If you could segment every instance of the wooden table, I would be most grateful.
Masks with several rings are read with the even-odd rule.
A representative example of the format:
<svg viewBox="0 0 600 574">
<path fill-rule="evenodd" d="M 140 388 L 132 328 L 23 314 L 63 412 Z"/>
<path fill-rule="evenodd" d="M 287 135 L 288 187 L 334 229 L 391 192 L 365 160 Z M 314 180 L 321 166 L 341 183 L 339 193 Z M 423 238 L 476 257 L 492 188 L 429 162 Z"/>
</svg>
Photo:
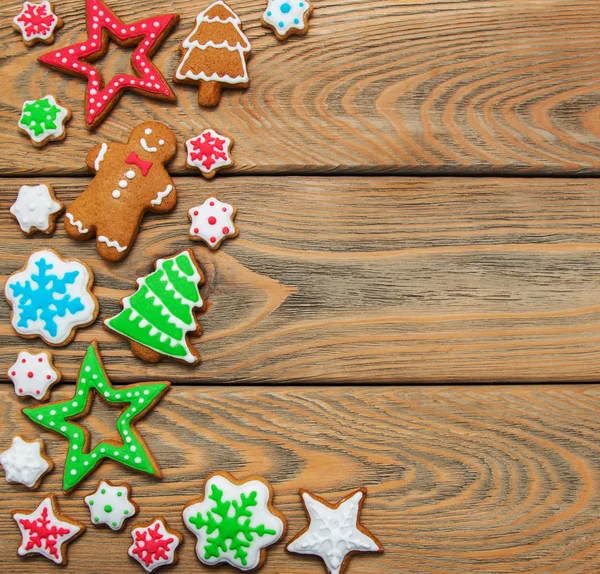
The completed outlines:
<svg viewBox="0 0 600 574">
<path fill-rule="evenodd" d="M 60 492 L 66 441 L 29 423 L 19 412 L 22 405 L 2 374 L 0 448 L 5 449 L 14 433 L 43 438 L 57 467 L 36 493 L 0 482 L 1 570 L 7 572 L 52 571 L 54 565 L 40 558 L 26 563 L 15 557 L 19 537 L 9 509 L 34 507 L 45 492 L 57 492 L 64 513 L 87 523 L 90 517 L 82 500 L 99 478 L 130 481 L 144 522 L 160 513 L 182 532 L 181 508 L 200 493 L 204 477 L 214 470 L 263 475 L 275 485 L 276 503 L 289 520 L 288 540 L 306 524 L 297 489 L 305 487 L 333 502 L 360 485 L 369 488 L 363 521 L 386 546 L 386 554 L 354 557 L 349 574 L 447 573 L 590 573 L 600 571 L 600 388 L 597 384 L 600 362 L 600 171 L 600 3 L 583 0 L 317 1 L 308 36 L 280 43 L 259 22 L 263 0 L 231 0 L 253 46 L 250 90 L 225 92 L 217 109 L 199 109 L 194 87 L 177 86 L 178 104 L 169 106 L 128 93 L 94 134 L 84 130 L 82 81 L 43 69 L 35 60 L 46 48 L 26 49 L 8 24 L 21 3 L 3 1 L 0 36 L 3 85 L 0 94 L 0 244 L 2 285 L 35 248 L 48 247 L 88 262 L 95 273 L 101 320 L 118 312 L 120 299 L 133 291 L 136 278 L 151 271 L 155 259 L 192 246 L 206 274 L 204 334 L 194 341 L 204 360 L 197 368 L 145 364 L 132 356 L 126 343 L 96 325 L 79 331 L 73 343 L 53 353 L 66 382 L 52 396 L 68 397 L 87 345 L 96 338 L 113 383 L 169 379 L 175 386 L 140 427 L 165 474 L 162 483 L 108 462 L 69 497 Z M 131 256 L 117 265 L 99 259 L 93 241 L 75 244 L 60 225 L 53 236 L 24 237 L 7 212 L 21 184 L 51 183 L 62 201 L 69 204 L 90 180 L 84 157 L 93 143 L 123 140 L 133 126 L 147 119 L 164 120 L 176 133 L 181 146 L 171 167 L 179 195 L 177 210 L 167 216 L 147 216 Z M 68 572 L 142 572 L 126 555 L 130 528 L 119 534 L 89 525 L 87 533 L 70 548 Z M 37 150 L 15 128 L 22 101 L 51 93 L 74 110 L 66 141 Z M 214 253 L 187 240 L 187 209 L 211 194 L 238 207 L 239 237 Z M 183 141 L 208 126 L 234 135 L 236 167 L 210 182 L 184 169 Z M 110 5 L 127 21 L 169 9 L 181 13 L 181 22 L 154 59 L 169 78 L 180 59 L 176 49 L 207 2 L 111 0 Z M 7 302 L 0 299 L 0 372 L 4 373 L 22 347 L 45 349 L 42 341 L 23 342 L 11 329 Z M 321 562 L 286 554 L 281 543 L 270 550 L 263 573 L 323 573 Z M 62 46 L 84 37 L 84 0 L 54 1 L 66 24 L 54 45 Z M 94 416 L 84 420 L 94 437 L 110 435 L 115 413 L 96 401 Z M 187 530 L 176 572 L 210 571 L 197 562 Z M 107 75 L 127 65 L 129 52 L 114 49 L 101 64 Z"/>
</svg>

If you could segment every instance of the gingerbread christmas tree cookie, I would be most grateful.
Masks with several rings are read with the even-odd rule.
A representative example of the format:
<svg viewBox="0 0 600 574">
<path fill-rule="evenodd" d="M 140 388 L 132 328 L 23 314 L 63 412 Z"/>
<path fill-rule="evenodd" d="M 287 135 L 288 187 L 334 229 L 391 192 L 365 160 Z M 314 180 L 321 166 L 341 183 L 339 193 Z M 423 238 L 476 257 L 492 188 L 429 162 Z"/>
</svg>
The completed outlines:
<svg viewBox="0 0 600 574">
<path fill-rule="evenodd" d="M 199 85 L 198 102 L 200 106 L 217 106 L 220 100 L 222 88 L 246 88 L 249 84 L 246 62 L 251 50 L 250 44 L 243 32 L 240 19 L 224 2 L 218 0 L 197 15 L 195 28 L 181 45 L 182 60 L 174 74 L 174 82 Z"/>
<path fill-rule="evenodd" d="M 58 141 L 63 140 L 66 136 L 66 129 L 65 124 L 71 117 L 71 113 L 69 109 L 58 104 L 53 95 L 48 95 L 38 100 L 28 100 L 23 103 L 21 114 L 18 124 L 19 130 L 28 136 L 35 147 L 42 147 L 52 141 Z"/>
<path fill-rule="evenodd" d="M 185 250 L 180 253 L 168 258 L 157 260 L 155 272 L 137 280 L 138 290 L 130 296 L 124 298 L 122 302 L 123 309 L 119 314 L 104 321 L 105 327 L 129 340 L 134 354 L 143 360 L 150 362 L 157 362 L 164 356 L 189 364 L 197 364 L 200 360 L 200 355 L 187 339 L 190 334 L 201 334 L 201 328 L 197 321 L 196 312 L 202 309 L 204 304 L 198 288 L 204 283 L 204 276 L 191 250 Z"/>
<path fill-rule="evenodd" d="M 30 47 L 39 42 L 46 44 L 51 44 L 54 40 L 54 34 L 63 24 L 63 20 L 53 12 L 53 4 L 48 0 L 43 0 L 38 3 L 31 2 L 26 0 L 23 4 L 21 12 L 13 18 L 13 28 L 22 35 L 23 40 L 26 46 Z"/>
<path fill-rule="evenodd" d="M 68 439 L 69 443 L 63 479 L 63 485 L 65 492 L 73 489 L 103 460 L 108 458 L 137 471 L 147 473 L 161 478 L 162 474 L 152 454 L 134 425 L 135 421 L 150 411 L 170 387 L 170 382 L 140 383 L 114 388 L 107 376 L 101 361 L 96 342 L 88 347 L 85 358 L 82 364 L 74 394 L 67 400 L 49 403 L 45 405 L 23 409 L 22 413 L 35 423 Z M 90 413 L 93 393 L 97 394 L 110 404 L 125 406 L 116 423 L 120 441 L 103 440 L 90 450 L 90 432 L 75 420 Z"/>
</svg>

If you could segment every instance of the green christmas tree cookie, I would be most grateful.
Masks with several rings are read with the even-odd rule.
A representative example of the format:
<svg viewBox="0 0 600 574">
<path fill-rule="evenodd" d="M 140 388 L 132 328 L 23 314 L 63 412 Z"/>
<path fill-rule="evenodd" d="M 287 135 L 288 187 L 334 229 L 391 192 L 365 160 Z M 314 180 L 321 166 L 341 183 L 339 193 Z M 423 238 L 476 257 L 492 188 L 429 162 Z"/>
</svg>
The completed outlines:
<svg viewBox="0 0 600 574">
<path fill-rule="evenodd" d="M 203 307 L 204 303 L 199 292 L 199 286 L 204 283 L 204 278 L 192 251 L 188 249 L 172 257 L 157 260 L 155 272 L 137 280 L 138 290 L 132 295 L 124 298 L 122 302 L 123 310 L 117 315 L 104 321 L 104 325 L 109 329 L 129 339 L 133 353 L 143 360 L 153 363 L 158 362 L 163 355 L 190 364 L 198 364 L 201 358 L 195 348 L 191 346 L 187 338 L 191 334 L 201 334 L 201 328 L 196 319 L 195 312 Z"/>
</svg>

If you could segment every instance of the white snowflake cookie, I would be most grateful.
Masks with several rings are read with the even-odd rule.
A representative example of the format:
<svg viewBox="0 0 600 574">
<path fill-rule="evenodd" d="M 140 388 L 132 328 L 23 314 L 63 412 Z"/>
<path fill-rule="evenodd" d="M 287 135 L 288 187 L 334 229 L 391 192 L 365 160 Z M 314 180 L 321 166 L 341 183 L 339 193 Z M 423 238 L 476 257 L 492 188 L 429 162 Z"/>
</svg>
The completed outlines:
<svg viewBox="0 0 600 574">
<path fill-rule="evenodd" d="M 94 525 L 107 525 L 113 530 L 119 530 L 123 528 L 125 520 L 135 515 L 138 511 L 138 507 L 131 499 L 129 484 L 117 485 L 105 480 L 102 480 L 98 482 L 95 492 L 85 497 L 84 500 L 90 511 L 91 521 Z"/>
<path fill-rule="evenodd" d="M 216 250 L 226 238 L 232 238 L 238 236 L 238 230 L 234 225 L 233 220 L 236 214 L 236 209 L 229 204 L 224 203 L 213 197 L 206 200 L 203 204 L 190 209 L 188 215 L 191 222 L 189 235 L 192 240 L 202 240 L 211 250 Z"/>
<path fill-rule="evenodd" d="M 85 525 L 68 518 L 60 513 L 55 495 L 51 494 L 46 496 L 33 512 L 29 513 L 25 511 L 13 510 L 12 515 L 20 530 L 22 540 L 17 552 L 21 556 L 39 554 L 59 565 L 67 565 L 67 544 L 71 542 L 85 531 Z"/>
<path fill-rule="evenodd" d="M 65 260 L 55 251 L 47 249 L 37 251 L 31 254 L 25 267 L 10 276 L 5 285 L 5 295 L 12 308 L 11 323 L 16 332 L 25 338 L 40 337 L 48 344 L 58 346 L 68 344 L 74 336 L 77 328 L 89 325 L 96 319 L 98 312 L 98 303 L 91 291 L 94 279 L 91 269 L 85 264 L 76 260 Z"/>
<path fill-rule="evenodd" d="M 314 10 L 308 0 L 268 0 L 268 4 L 261 18 L 261 23 L 265 26 L 271 28 L 279 40 L 284 40 L 288 38 L 292 35 L 303 35 L 307 33 L 308 29 L 308 20 Z"/>
<path fill-rule="evenodd" d="M 191 502 L 184 508 L 182 516 L 185 526 L 197 537 L 196 554 L 201 563 L 208 565 L 226 563 L 243 571 L 253 570 L 261 567 L 266 558 L 266 548 L 276 543 L 285 535 L 286 523 L 284 516 L 272 506 L 273 490 L 270 484 L 261 477 L 253 477 L 244 481 L 237 481 L 229 473 L 219 472 L 211 475 L 205 481 L 203 498 Z"/>
<path fill-rule="evenodd" d="M 383 552 L 384 548 L 374 535 L 360 523 L 360 514 L 366 493 L 366 488 L 360 488 L 333 505 L 303 489 L 299 492 L 310 520 L 309 525 L 288 543 L 287 550 L 292 553 L 316 555 L 324 561 L 329 574 L 342 574 L 346 569 L 351 554 L 358 552 Z"/>
<path fill-rule="evenodd" d="M 55 224 L 57 216 L 64 208 L 64 204 L 56 199 L 52 186 L 42 184 L 32 186 L 25 185 L 20 188 L 16 200 L 10 208 L 10 212 L 14 219 L 16 219 L 22 231 L 27 235 L 31 235 L 37 230 L 49 234 L 55 230 Z"/>
<path fill-rule="evenodd" d="M 61 374 L 54 366 L 52 360 L 52 355 L 44 351 L 36 354 L 25 351 L 21 351 L 18 356 L 16 362 L 8 369 L 8 375 L 13 383 L 16 395 L 20 397 L 29 396 L 41 401 L 49 397 L 51 387 L 61 380 Z"/>
<path fill-rule="evenodd" d="M 198 168 L 206 179 L 211 179 L 215 175 L 217 171 L 225 167 L 232 166 L 234 162 L 230 154 L 230 149 L 233 145 L 233 139 L 224 135 L 219 134 L 210 128 L 205 130 L 199 135 L 186 141 L 187 156 L 186 165 L 191 168 Z"/>
<path fill-rule="evenodd" d="M 46 44 L 51 44 L 54 40 L 54 34 L 63 24 L 63 20 L 54 13 L 52 4 L 47 0 L 43 0 L 42 2 L 36 3 L 25 1 L 22 6 L 20 13 L 13 18 L 13 28 L 22 35 L 24 43 L 29 47 L 34 45 L 38 42 Z"/>
<path fill-rule="evenodd" d="M 43 476 L 53 469 L 53 462 L 46 455 L 43 441 L 39 439 L 32 441 L 28 441 L 19 435 L 15 435 L 12 440 L 11 447 L 0 454 L 0 463 L 4 469 L 7 482 L 21 484 L 33 490 L 40 486 Z"/>
<path fill-rule="evenodd" d="M 177 548 L 184 539 L 180 532 L 170 529 L 165 521 L 162 517 L 158 517 L 146 525 L 140 525 L 133 529 L 131 533 L 133 540 L 133 544 L 129 547 L 128 552 L 129 556 L 137 561 L 146 572 L 151 572 L 160 567 L 173 564 L 177 562 L 177 556 L 176 552 Z"/>
</svg>

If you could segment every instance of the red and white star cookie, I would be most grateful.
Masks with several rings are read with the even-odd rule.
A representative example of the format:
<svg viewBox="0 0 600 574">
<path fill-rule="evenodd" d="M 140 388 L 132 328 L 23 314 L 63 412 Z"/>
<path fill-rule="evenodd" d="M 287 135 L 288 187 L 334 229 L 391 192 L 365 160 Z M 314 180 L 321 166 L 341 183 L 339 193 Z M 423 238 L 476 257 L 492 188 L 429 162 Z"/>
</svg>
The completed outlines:
<svg viewBox="0 0 600 574">
<path fill-rule="evenodd" d="M 199 135 L 186 141 L 187 156 L 186 163 L 187 167 L 192 168 L 198 168 L 206 179 L 211 179 L 221 168 L 232 166 L 234 162 L 230 154 L 230 149 L 233 145 L 233 139 L 224 135 L 220 134 L 209 128 L 205 130 Z"/>
<path fill-rule="evenodd" d="M 81 535 L 85 530 L 85 525 L 66 517 L 60 513 L 55 495 L 49 493 L 35 510 L 28 515 L 26 511 L 12 510 L 12 516 L 21 531 L 22 541 L 17 551 L 19 556 L 24 556 L 34 554 L 39 554 L 59 565 L 67 565 L 67 543 Z"/>
<path fill-rule="evenodd" d="M 85 103 L 86 126 L 92 130 L 105 118 L 117 101 L 124 89 L 131 89 L 155 99 L 175 101 L 176 97 L 162 75 L 149 60 L 178 22 L 179 14 L 169 14 L 147 18 L 127 25 L 107 7 L 102 0 L 86 0 L 88 38 L 83 42 L 76 43 L 40 56 L 39 61 L 51 67 L 70 74 L 85 76 L 88 81 Z M 140 40 L 131 57 L 131 64 L 137 75 L 118 73 L 109 82 L 104 82 L 99 70 L 88 61 L 103 58 L 108 50 L 110 37 L 120 46 L 130 46 L 132 42 Z"/>
<path fill-rule="evenodd" d="M 233 220 L 236 214 L 236 209 L 229 204 L 224 203 L 213 197 L 209 198 L 201 205 L 191 208 L 188 213 L 191 223 L 189 235 L 192 240 L 203 240 L 210 249 L 216 250 L 226 238 L 232 238 L 238 235 L 238 230 L 234 225 Z"/>
<path fill-rule="evenodd" d="M 25 351 L 21 351 L 18 356 L 16 362 L 8 369 L 8 375 L 14 385 L 15 393 L 20 397 L 29 396 L 41 401 L 49 397 L 51 387 L 61 380 L 61 374 L 54 366 L 52 362 L 52 355 L 45 351 L 35 354 Z"/>
<path fill-rule="evenodd" d="M 13 28 L 21 34 L 25 45 L 29 47 L 34 45 L 39 42 L 46 44 L 51 44 L 54 40 L 54 34 L 63 24 L 63 20 L 54 13 L 52 3 L 48 0 L 43 0 L 42 2 L 36 3 L 25 1 L 21 11 L 13 20 Z"/>
</svg>

